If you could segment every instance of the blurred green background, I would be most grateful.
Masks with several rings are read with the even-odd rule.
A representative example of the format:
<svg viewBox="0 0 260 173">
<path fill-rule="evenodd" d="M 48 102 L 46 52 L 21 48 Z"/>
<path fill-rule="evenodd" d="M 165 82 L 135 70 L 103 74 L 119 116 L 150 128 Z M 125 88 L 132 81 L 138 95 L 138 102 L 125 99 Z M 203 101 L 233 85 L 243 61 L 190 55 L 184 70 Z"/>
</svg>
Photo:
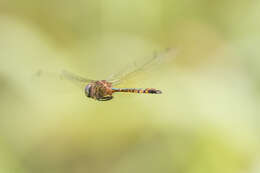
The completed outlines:
<svg viewBox="0 0 260 173">
<path fill-rule="evenodd" d="M 260 21 L 260 1 L 230 0 L 209 1 L 205 0 L 134 0 L 130 1 L 116 0 L 67 0 L 63 1 L 53 0 L 0 0 L 0 146 L 0 173 L 7 173 L 140 173 L 173 173 L 260 173 L 259 136 L 260 68 Z M 126 87 L 152 87 L 162 89 L 163 95 L 155 95 L 116 94 L 114 99 L 108 102 L 99 102 L 86 98 L 83 92 L 69 82 L 61 80 L 57 77 L 62 69 L 94 79 L 103 79 L 134 62 L 138 62 L 167 47 L 175 48 L 178 53 L 176 57 L 170 57 L 168 61 L 159 65 L 153 70 L 137 75 L 134 80 L 125 84 Z M 38 70 L 47 71 L 48 75 L 36 76 Z"/>
</svg>

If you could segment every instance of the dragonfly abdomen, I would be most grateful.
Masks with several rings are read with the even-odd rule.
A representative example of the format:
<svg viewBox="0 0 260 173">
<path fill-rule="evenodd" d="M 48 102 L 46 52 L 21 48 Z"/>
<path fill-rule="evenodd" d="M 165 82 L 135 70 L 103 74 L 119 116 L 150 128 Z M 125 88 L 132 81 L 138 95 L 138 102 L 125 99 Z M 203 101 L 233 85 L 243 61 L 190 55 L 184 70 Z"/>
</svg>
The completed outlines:
<svg viewBox="0 0 260 173">
<path fill-rule="evenodd" d="M 159 90 L 152 88 L 141 89 L 131 88 L 112 88 L 112 91 L 115 92 L 124 92 L 133 93 L 137 93 L 152 94 L 159 94 L 163 93 Z"/>
</svg>

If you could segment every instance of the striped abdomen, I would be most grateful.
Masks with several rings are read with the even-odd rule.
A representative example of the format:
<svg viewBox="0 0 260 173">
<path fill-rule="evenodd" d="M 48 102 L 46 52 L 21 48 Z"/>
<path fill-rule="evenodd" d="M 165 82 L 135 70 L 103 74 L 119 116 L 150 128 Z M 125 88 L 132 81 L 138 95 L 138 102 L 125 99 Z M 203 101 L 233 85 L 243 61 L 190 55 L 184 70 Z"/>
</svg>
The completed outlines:
<svg viewBox="0 0 260 173">
<path fill-rule="evenodd" d="M 156 94 L 160 94 L 163 93 L 159 90 L 151 88 L 144 89 L 128 88 L 121 88 L 123 89 L 119 88 L 112 88 L 112 91 L 115 92 L 122 92 L 137 93 L 141 93 Z"/>
</svg>

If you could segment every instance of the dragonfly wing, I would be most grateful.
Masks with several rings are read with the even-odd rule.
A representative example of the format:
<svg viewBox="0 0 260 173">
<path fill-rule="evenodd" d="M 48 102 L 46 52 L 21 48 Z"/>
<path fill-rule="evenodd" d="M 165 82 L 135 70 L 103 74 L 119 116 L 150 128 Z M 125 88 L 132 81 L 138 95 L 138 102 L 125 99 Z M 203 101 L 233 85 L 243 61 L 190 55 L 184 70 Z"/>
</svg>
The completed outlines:
<svg viewBox="0 0 260 173">
<path fill-rule="evenodd" d="M 80 88 L 85 87 L 86 84 L 89 83 L 93 82 L 95 80 L 88 79 L 72 73 L 65 70 L 64 69 L 61 73 L 61 79 L 66 79 L 72 82 L 76 85 L 80 87 Z"/>
<path fill-rule="evenodd" d="M 123 70 L 122 70 L 115 74 L 111 75 L 108 79 L 109 82 L 112 82 L 113 85 L 117 85 L 121 84 L 135 76 L 139 73 L 143 72 L 148 71 L 150 67 L 161 62 L 163 60 L 171 55 L 173 55 L 175 58 L 176 51 L 173 49 L 167 49 L 159 53 L 154 53 L 154 55 L 150 58 L 140 63 L 134 63 L 129 66 Z"/>
</svg>

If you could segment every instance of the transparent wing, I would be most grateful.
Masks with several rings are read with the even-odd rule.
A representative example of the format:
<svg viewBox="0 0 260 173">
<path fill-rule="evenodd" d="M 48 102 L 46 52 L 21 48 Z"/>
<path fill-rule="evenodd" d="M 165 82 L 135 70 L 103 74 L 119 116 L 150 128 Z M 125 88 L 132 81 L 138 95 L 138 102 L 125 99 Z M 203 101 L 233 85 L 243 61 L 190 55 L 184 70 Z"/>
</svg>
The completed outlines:
<svg viewBox="0 0 260 173">
<path fill-rule="evenodd" d="M 83 86 L 84 88 L 86 84 L 94 81 L 95 80 L 85 78 L 78 75 L 72 73 L 65 70 L 64 69 L 61 73 L 61 79 L 66 79 L 72 82 L 76 85 L 82 88 Z"/>
<path fill-rule="evenodd" d="M 113 83 L 113 85 L 116 85 L 121 84 L 127 81 L 138 74 L 139 73 L 147 71 L 151 68 L 150 67 L 161 62 L 165 59 L 169 57 L 174 57 L 176 56 L 176 52 L 175 49 L 171 49 L 169 48 L 159 53 L 154 53 L 154 55 L 150 58 L 140 63 L 134 63 L 129 66 L 123 70 L 119 71 L 118 73 L 114 74 L 108 78 L 108 81 Z"/>
</svg>

